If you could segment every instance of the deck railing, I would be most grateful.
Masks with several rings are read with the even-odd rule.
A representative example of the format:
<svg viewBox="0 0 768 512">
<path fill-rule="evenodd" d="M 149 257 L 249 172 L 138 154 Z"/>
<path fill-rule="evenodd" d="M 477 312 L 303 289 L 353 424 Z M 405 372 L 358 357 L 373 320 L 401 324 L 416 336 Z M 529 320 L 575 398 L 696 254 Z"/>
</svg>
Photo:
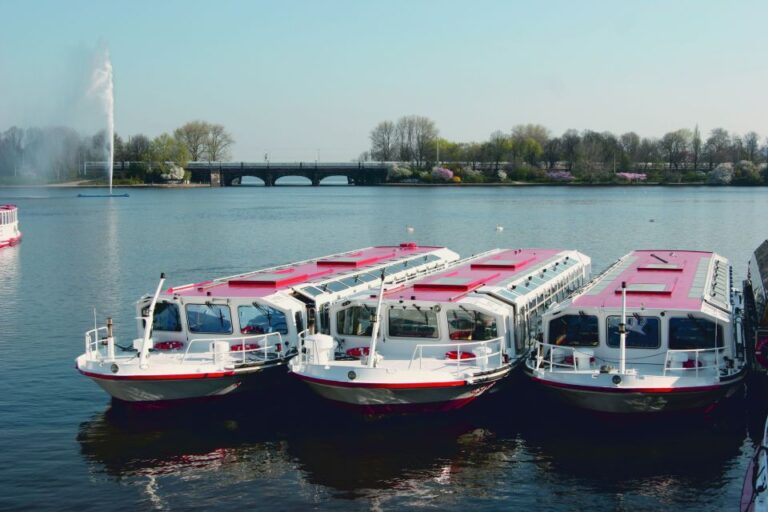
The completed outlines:
<svg viewBox="0 0 768 512">
<path fill-rule="evenodd" d="M 536 341 L 535 348 L 535 369 L 541 369 L 543 365 L 550 372 L 562 371 L 577 373 L 593 373 L 600 370 L 592 365 L 596 357 L 593 349 L 586 347 L 554 345 Z M 723 357 L 724 347 L 704 349 L 678 349 L 664 351 L 664 362 L 654 364 L 662 371 L 662 375 L 677 374 L 699 376 L 700 372 L 715 370 L 720 371 L 724 361 Z M 584 361 L 588 361 L 586 367 L 579 365 Z M 642 363 L 647 365 L 652 363 Z"/>
<path fill-rule="evenodd" d="M 260 353 L 265 360 L 270 360 L 269 354 L 277 354 L 272 359 L 284 359 L 286 348 L 281 335 L 279 332 L 236 337 L 218 338 L 196 338 L 189 341 L 183 356 L 180 362 L 184 364 L 188 360 L 192 346 L 196 344 L 210 347 L 213 342 L 226 342 L 229 346 L 229 358 L 244 364 L 247 362 L 247 355 L 252 354 Z M 193 351 L 191 356 L 196 357 L 202 356 L 215 360 L 216 353 L 211 349 L 203 351 Z"/>
<path fill-rule="evenodd" d="M 108 346 L 109 343 L 114 344 L 114 339 L 111 339 L 107 336 L 108 332 L 108 328 L 104 326 L 89 330 L 85 334 L 85 351 L 87 359 L 92 360 L 99 360 L 104 357 L 99 349 L 101 345 Z"/>
<path fill-rule="evenodd" d="M 540 369 L 542 365 L 546 363 L 550 372 L 555 371 L 561 371 L 584 372 L 589 373 L 593 371 L 591 367 L 591 362 L 594 357 L 593 349 L 587 347 L 554 345 L 536 341 L 534 348 L 534 353 L 536 357 L 536 362 L 535 369 Z M 579 362 L 585 360 L 590 361 L 589 368 L 585 369 L 579 368 Z"/>
<path fill-rule="evenodd" d="M 692 373 L 698 378 L 700 371 L 711 370 L 719 371 L 722 363 L 722 353 L 725 349 L 721 347 L 719 348 L 697 349 L 682 349 L 668 350 L 665 357 L 664 366 L 664 375 L 671 371 L 676 372 L 682 372 L 684 375 Z M 715 357 L 706 357 L 711 354 Z M 679 355 L 682 357 L 675 357 Z M 679 363 L 679 365 L 673 363 Z"/>
<path fill-rule="evenodd" d="M 422 362 L 424 358 L 424 350 L 426 349 L 430 352 L 447 350 L 456 352 L 456 356 L 455 363 L 457 370 L 463 366 L 476 366 L 479 361 L 483 360 L 487 361 L 487 366 L 501 367 L 504 363 L 504 355 L 502 349 L 504 337 L 499 337 L 488 340 L 473 342 L 458 342 L 438 344 L 426 343 L 428 344 L 418 344 L 414 349 L 408 368 L 411 369 L 418 360 L 418 369 L 422 370 Z M 473 351 L 481 346 L 490 349 L 490 352 L 483 354 L 477 354 Z M 464 353 L 471 354 L 470 358 L 461 358 Z M 498 363 L 495 366 L 490 363 L 493 361 Z M 434 356 L 430 356 L 429 359 L 434 359 Z"/>
</svg>

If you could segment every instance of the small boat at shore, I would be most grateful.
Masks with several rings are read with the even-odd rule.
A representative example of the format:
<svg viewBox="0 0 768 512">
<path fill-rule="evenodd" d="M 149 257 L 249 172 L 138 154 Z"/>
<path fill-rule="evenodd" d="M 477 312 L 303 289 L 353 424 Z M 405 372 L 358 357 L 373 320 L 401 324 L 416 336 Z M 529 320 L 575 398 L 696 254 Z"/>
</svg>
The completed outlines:
<svg viewBox="0 0 768 512">
<path fill-rule="evenodd" d="M 536 383 L 564 402 L 577 407 L 604 413 L 651 413 L 681 411 L 709 410 L 722 399 L 733 394 L 742 383 L 747 370 L 742 324 L 743 310 L 743 294 L 732 286 L 731 267 L 726 259 L 712 252 L 656 250 L 642 250 L 627 254 L 569 300 L 545 313 L 543 338 L 526 364 L 527 371 Z"/>
<path fill-rule="evenodd" d="M 746 327 L 748 347 L 752 357 L 752 369 L 762 373 L 768 372 L 768 240 L 765 240 L 753 253 L 749 261 L 747 279 L 744 284 L 744 290 L 747 315 Z"/>
<path fill-rule="evenodd" d="M 394 283 L 402 283 L 441 269 L 459 256 L 446 248 L 418 246 L 414 242 L 398 245 L 371 247 L 208 281 L 165 289 L 163 275 L 154 295 L 142 297 L 137 303 L 137 329 L 140 336 L 127 345 L 119 344 L 110 319 L 103 327 L 96 326 L 85 334 L 85 352 L 76 359 L 76 370 L 94 381 L 115 399 L 130 402 L 160 402 L 225 395 L 261 381 L 256 379 L 284 368 L 287 362 L 297 354 L 298 340 L 310 329 L 330 333 L 329 308 L 336 302 L 357 293 L 378 287 L 381 272 Z"/>
<path fill-rule="evenodd" d="M 319 395 L 337 404 L 368 414 L 446 411 L 463 407 L 495 386 L 526 358 L 539 331 L 541 314 L 554 302 L 560 300 L 587 283 L 592 261 L 579 252 L 544 249 L 496 249 L 452 264 L 449 268 L 405 285 L 394 283 L 382 284 L 379 294 L 363 293 L 331 306 L 331 335 L 310 335 L 305 338 L 299 355 L 289 363 L 290 371 Z"/>
<path fill-rule="evenodd" d="M 9 203 L 4 205 L 0 205 L 0 248 L 16 246 L 22 239 L 22 234 L 18 226 L 18 207 Z"/>
<path fill-rule="evenodd" d="M 768 511 L 768 434 L 768 419 L 763 430 L 763 436 L 753 455 L 744 478 L 740 508 L 740 512 L 764 512 Z"/>
</svg>

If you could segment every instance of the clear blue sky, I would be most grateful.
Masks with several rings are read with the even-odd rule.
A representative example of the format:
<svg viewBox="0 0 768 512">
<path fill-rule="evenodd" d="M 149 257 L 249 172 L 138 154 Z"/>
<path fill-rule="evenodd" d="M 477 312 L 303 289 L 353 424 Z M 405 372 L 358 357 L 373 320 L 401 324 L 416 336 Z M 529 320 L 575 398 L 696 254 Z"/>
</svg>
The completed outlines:
<svg viewBox="0 0 768 512">
<path fill-rule="evenodd" d="M 140 132 L 152 137 L 196 118 L 224 124 L 236 138 L 233 159 L 260 160 L 268 150 L 272 160 L 314 159 L 317 148 L 323 161 L 349 160 L 368 148 L 369 130 L 380 121 L 414 113 L 434 119 L 443 137 L 458 141 L 480 141 L 496 130 L 509 131 L 516 123 L 541 123 L 557 135 L 569 128 L 637 132 L 643 136 L 660 136 L 673 129 L 698 125 L 704 134 L 718 125 L 738 134 L 751 130 L 768 136 L 765 94 L 768 89 L 768 1 L 519 1 L 332 1 L 246 1 L 134 0 L 130 2 L 70 0 L 66 1 L 0 0 L 0 131 L 13 125 L 70 124 L 87 131 L 94 124 L 77 111 L 86 67 L 100 40 L 110 49 L 115 74 L 116 130 L 123 138 Z"/>
</svg>

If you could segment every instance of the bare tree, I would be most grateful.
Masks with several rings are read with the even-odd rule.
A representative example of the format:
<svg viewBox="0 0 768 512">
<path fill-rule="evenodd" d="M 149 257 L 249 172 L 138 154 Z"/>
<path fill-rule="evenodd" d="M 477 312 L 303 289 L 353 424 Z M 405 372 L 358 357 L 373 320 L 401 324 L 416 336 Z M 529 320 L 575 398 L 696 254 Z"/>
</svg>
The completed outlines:
<svg viewBox="0 0 768 512">
<path fill-rule="evenodd" d="M 698 170 L 698 165 L 702 149 L 702 142 L 699 130 L 698 125 L 696 125 L 692 136 L 691 145 L 691 150 L 693 162 L 694 171 Z"/>
<path fill-rule="evenodd" d="M 743 138 L 746 155 L 749 160 L 756 163 L 759 153 L 759 137 L 757 133 L 753 131 L 749 131 Z"/>
<path fill-rule="evenodd" d="M 393 161 L 396 157 L 396 131 L 395 124 L 390 121 L 383 121 L 376 126 L 371 132 L 370 136 L 371 144 L 371 148 L 370 155 L 373 160 L 386 161 Z"/>
<path fill-rule="evenodd" d="M 204 156 L 207 145 L 207 139 L 212 128 L 212 126 L 207 122 L 196 120 L 187 123 L 174 131 L 174 137 L 183 143 L 187 148 L 189 155 L 190 161 L 198 161 Z"/>
<path fill-rule="evenodd" d="M 422 116 L 412 116 L 414 129 L 414 147 L 418 167 L 422 167 L 429 157 L 428 153 L 434 146 L 434 142 L 437 138 L 438 132 L 434 122 L 429 118 Z"/>
<path fill-rule="evenodd" d="M 218 124 L 210 125 L 210 129 L 205 141 L 205 151 L 208 161 L 221 161 L 229 158 L 229 148 L 234 142 L 232 136 L 224 129 L 223 125 Z"/>
</svg>

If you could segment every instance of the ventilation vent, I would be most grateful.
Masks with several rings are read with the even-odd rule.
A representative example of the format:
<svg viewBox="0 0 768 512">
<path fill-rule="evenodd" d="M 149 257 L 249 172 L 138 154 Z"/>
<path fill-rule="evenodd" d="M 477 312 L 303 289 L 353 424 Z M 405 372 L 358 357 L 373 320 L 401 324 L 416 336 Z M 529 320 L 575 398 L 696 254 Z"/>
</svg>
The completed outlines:
<svg viewBox="0 0 768 512">
<path fill-rule="evenodd" d="M 509 259 L 490 259 L 474 263 L 471 264 L 471 269 L 476 270 L 490 269 L 511 270 L 519 270 L 536 259 L 533 256 L 526 259 L 519 259 L 515 260 Z"/>
</svg>

